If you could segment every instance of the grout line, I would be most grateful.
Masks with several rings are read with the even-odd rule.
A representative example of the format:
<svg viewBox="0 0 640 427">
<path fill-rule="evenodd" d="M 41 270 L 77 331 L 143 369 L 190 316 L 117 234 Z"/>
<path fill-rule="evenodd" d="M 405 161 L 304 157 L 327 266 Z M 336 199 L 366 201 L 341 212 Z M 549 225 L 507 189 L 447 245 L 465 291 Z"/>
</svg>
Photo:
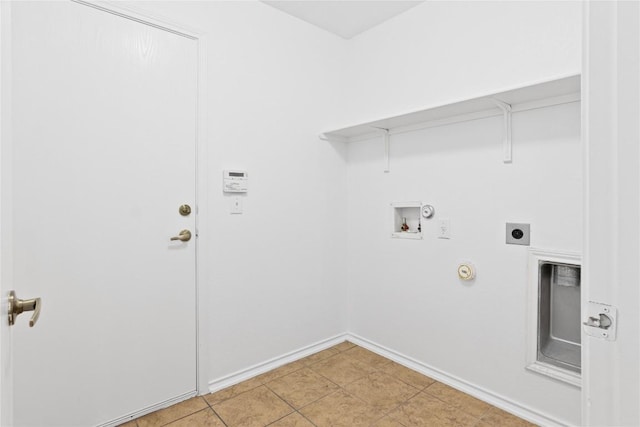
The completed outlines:
<svg viewBox="0 0 640 427">
<path fill-rule="evenodd" d="M 342 390 L 349 395 L 354 398 L 364 403 L 369 406 L 374 406 L 370 404 L 363 399 L 357 396 L 352 393 L 351 393 L 347 390 L 343 388 Z"/>
<path fill-rule="evenodd" d="M 387 417 L 401 425 L 401 426 L 406 427 L 407 427 L 406 425 L 401 422 L 397 419 L 393 417 L 388 414 L 384 416 Z"/>
<path fill-rule="evenodd" d="M 225 421 L 219 413 L 214 409 L 212 404 L 211 404 L 203 397 L 204 400 L 207 404 L 211 410 L 220 420 L 224 425 L 226 427 L 228 427 L 227 423 Z"/>
<path fill-rule="evenodd" d="M 211 410 L 220 420 L 225 426 L 225 427 L 229 427 L 228 426 L 223 418 L 217 412 L 213 407 L 207 400 L 203 398 Z"/>
<path fill-rule="evenodd" d="M 307 366 L 311 366 L 319 363 L 324 362 L 330 359 L 344 353 L 339 351 L 326 357 L 318 360 L 312 361 L 311 363 L 307 364 L 304 365 Z M 327 350 L 322 350 L 325 351 Z M 303 360 L 305 359 L 300 359 Z"/>
<path fill-rule="evenodd" d="M 203 397 L 203 398 L 209 407 L 209 408 L 213 409 L 212 405 Z"/>
<path fill-rule="evenodd" d="M 336 390 L 330 393 L 315 400 L 304 405 L 297 409 L 298 412 L 303 409 L 328 397 L 344 389 L 338 386 L 339 388 Z"/>
<path fill-rule="evenodd" d="M 239 396 L 248 392 L 252 391 L 261 386 L 266 385 L 261 383 L 256 386 L 246 390 L 242 392 L 221 400 L 215 403 L 215 405 L 222 403 Z M 254 377 L 250 379 L 234 385 L 229 387 L 210 394 L 215 394 L 220 392 L 237 386 L 247 381 L 249 381 L 254 379 L 257 377 Z M 212 408 L 213 410 L 213 406 L 207 401 L 207 402 Z"/>
<path fill-rule="evenodd" d="M 291 407 L 296 411 L 296 408 L 291 405 L 287 400 L 274 390 L 266 384 L 263 384 L 264 386 L 279 398 L 289 405 Z"/>
<path fill-rule="evenodd" d="M 297 411 L 296 408 L 279 395 L 269 387 L 265 384 L 263 384 L 264 387 L 272 393 L 278 398 L 291 408 L 292 410 L 293 411 L 288 414 L 284 416 L 286 416 L 290 415 L 292 412 L 296 412 Z"/>
<path fill-rule="evenodd" d="M 416 386 L 392 374 L 385 371 L 378 371 L 395 379 L 421 392 L 425 390 L 436 382 L 434 379 L 434 382 L 428 385 L 424 386 Z M 424 375 L 418 373 L 419 375 L 424 376 Z"/>
<path fill-rule="evenodd" d="M 287 417 L 296 412 L 295 410 L 294 412 L 290 413 L 287 414 L 282 417 L 275 420 L 265 425 L 265 427 L 266 427 L 270 426 L 279 421 Z"/>
<path fill-rule="evenodd" d="M 201 409 L 183 416 L 172 420 L 169 422 L 163 424 L 160 426 L 166 426 L 183 419 L 200 412 L 207 410 L 207 408 L 203 408 Z M 176 405 L 171 405 L 173 406 L 169 406 L 168 409 L 174 406 Z"/>
<path fill-rule="evenodd" d="M 298 411 L 296 411 L 297 413 L 311 424 L 315 427 L 317 427 L 317 425 L 308 418 L 305 415 Z"/>
<path fill-rule="evenodd" d="M 228 424 L 226 422 L 218 412 L 210 406 L 210 408 L 218 418 L 223 423 L 225 427 L 228 427 Z"/>
<path fill-rule="evenodd" d="M 334 394 L 342 389 L 342 388 L 334 383 L 327 379 L 330 382 L 338 387 L 339 388 L 331 392 L 312 401 L 305 404 L 296 410 L 296 411 L 300 411 L 299 410 L 307 407 L 327 397 Z M 326 379 L 325 377 L 322 378 Z"/>
<path fill-rule="evenodd" d="M 334 381 L 327 377 L 321 373 L 310 367 L 308 367 L 311 371 L 328 381 L 336 386 L 340 388 L 342 388 L 341 386 Z M 331 392 L 330 394 L 332 394 Z"/>
</svg>

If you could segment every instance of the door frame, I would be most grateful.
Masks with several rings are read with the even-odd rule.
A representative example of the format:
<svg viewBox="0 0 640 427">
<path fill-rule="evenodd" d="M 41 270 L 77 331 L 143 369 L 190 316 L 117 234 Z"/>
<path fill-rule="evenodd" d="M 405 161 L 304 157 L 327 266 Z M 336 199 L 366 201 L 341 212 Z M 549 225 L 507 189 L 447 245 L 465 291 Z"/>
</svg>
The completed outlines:
<svg viewBox="0 0 640 427">
<path fill-rule="evenodd" d="M 146 11 L 107 1 L 81 0 L 69 0 L 83 7 L 89 7 L 194 40 L 197 45 L 196 139 L 195 204 L 195 259 L 196 276 L 194 310 L 196 318 L 196 373 L 196 394 L 201 395 L 209 392 L 207 367 L 206 362 L 209 358 L 207 345 L 208 327 L 206 312 L 208 267 L 206 262 L 208 251 L 207 243 L 208 229 L 207 223 L 199 218 L 208 218 L 208 170 L 206 166 L 208 157 L 206 118 L 207 107 L 206 86 L 207 65 L 206 58 L 206 37 L 204 32 L 154 15 Z M 12 156 L 11 109 L 11 1 L 0 1 L 0 41 L 2 48 L 0 54 L 0 90 L 2 102 L 0 109 L 0 240 L 0 293 L 2 324 L 6 324 L 6 313 L 7 299 L 5 294 L 12 288 L 13 282 L 11 273 L 12 255 L 11 251 L 12 237 L 10 232 L 12 225 L 11 211 L 7 209 L 12 203 L 12 195 L 10 191 L 12 187 L 11 160 Z M 13 418 L 11 394 L 6 391 L 12 386 L 10 377 L 0 379 L 0 425 L 12 425 Z M 3 360 L 3 353 L 12 354 L 10 335 L 8 340 L 3 333 L 0 345 L 0 367 L 10 363 L 10 355 L 9 361 Z"/>
<path fill-rule="evenodd" d="M 640 127 L 637 120 L 640 113 L 640 6 L 635 2 L 587 2 L 583 4 L 582 126 L 584 197 L 583 256 L 584 262 L 582 292 L 583 322 L 586 317 L 585 310 L 589 301 L 604 303 L 618 308 L 617 341 L 607 341 L 582 334 L 582 424 L 588 426 L 613 425 L 639 425 L 640 412 L 637 403 L 640 399 L 640 295 L 637 284 L 640 273 L 640 194 L 638 190 L 640 182 Z"/>
<path fill-rule="evenodd" d="M 13 401 L 12 397 L 13 381 L 12 363 L 11 330 L 6 320 L 8 313 L 8 283 L 12 283 L 10 274 L 11 254 L 7 249 L 11 242 L 10 236 L 5 228 L 5 223 L 9 220 L 6 212 L 8 205 L 5 200 L 7 182 L 6 178 L 10 175 L 10 169 L 7 173 L 7 166 L 10 167 L 11 152 L 4 148 L 11 148 L 11 89 L 11 2 L 0 1 L 0 318 L 0 426 L 12 425 L 13 419 Z"/>
</svg>

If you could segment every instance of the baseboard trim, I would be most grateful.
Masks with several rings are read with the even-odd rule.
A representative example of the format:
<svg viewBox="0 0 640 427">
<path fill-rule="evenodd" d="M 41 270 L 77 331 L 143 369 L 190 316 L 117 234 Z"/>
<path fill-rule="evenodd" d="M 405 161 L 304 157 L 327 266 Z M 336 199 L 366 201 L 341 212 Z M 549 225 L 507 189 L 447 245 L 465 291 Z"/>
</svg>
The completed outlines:
<svg viewBox="0 0 640 427">
<path fill-rule="evenodd" d="M 161 409 L 171 406 L 193 397 L 197 395 L 196 389 L 192 391 L 179 396 L 159 403 L 148 407 L 142 410 L 137 411 L 133 413 L 108 422 L 101 424 L 95 427 L 113 427 L 118 426 L 125 423 Z"/>
<path fill-rule="evenodd" d="M 345 338 L 351 342 L 409 368 L 414 370 L 461 391 L 488 403 L 526 420 L 538 425 L 548 427 L 565 427 L 571 424 L 546 414 L 542 413 L 512 400 L 504 396 L 497 394 L 450 374 L 383 346 L 367 339 L 354 334 L 348 333 Z"/>
<path fill-rule="evenodd" d="M 209 392 L 212 393 L 265 373 L 286 364 L 303 358 L 343 342 L 347 339 L 348 334 L 344 333 L 326 339 L 285 354 L 262 363 L 257 364 L 250 367 L 223 377 L 209 381 Z"/>
</svg>

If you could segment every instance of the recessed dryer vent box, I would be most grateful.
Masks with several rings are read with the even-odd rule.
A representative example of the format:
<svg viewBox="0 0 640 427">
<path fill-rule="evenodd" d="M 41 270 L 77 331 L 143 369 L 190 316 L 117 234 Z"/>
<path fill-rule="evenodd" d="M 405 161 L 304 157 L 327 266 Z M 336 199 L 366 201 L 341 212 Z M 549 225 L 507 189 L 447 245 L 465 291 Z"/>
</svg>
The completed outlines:
<svg viewBox="0 0 640 427">
<path fill-rule="evenodd" d="M 397 202 L 391 203 L 392 215 L 392 228 L 391 237 L 401 239 L 422 239 L 422 223 L 421 214 L 422 202 L 417 201 L 415 202 Z"/>
<path fill-rule="evenodd" d="M 531 249 L 529 256 L 529 267 L 530 273 L 528 299 L 528 340 L 527 368 L 534 371 L 577 386 L 581 386 L 581 258 L 576 254 L 554 252 Z"/>
</svg>

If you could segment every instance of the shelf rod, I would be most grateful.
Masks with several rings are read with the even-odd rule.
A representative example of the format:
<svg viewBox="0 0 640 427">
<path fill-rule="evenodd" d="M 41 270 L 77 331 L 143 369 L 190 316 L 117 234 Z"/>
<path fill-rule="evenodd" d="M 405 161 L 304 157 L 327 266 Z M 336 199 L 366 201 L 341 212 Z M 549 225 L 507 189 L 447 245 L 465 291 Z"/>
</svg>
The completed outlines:
<svg viewBox="0 0 640 427">
<path fill-rule="evenodd" d="M 383 132 L 384 140 L 384 163 L 385 167 L 384 169 L 384 173 L 390 173 L 390 129 L 387 128 L 375 127 L 372 128 L 379 130 Z"/>
<path fill-rule="evenodd" d="M 492 101 L 502 110 L 504 119 L 503 122 L 503 163 L 512 163 L 512 106 L 509 104 L 495 98 L 492 98 Z"/>
</svg>

